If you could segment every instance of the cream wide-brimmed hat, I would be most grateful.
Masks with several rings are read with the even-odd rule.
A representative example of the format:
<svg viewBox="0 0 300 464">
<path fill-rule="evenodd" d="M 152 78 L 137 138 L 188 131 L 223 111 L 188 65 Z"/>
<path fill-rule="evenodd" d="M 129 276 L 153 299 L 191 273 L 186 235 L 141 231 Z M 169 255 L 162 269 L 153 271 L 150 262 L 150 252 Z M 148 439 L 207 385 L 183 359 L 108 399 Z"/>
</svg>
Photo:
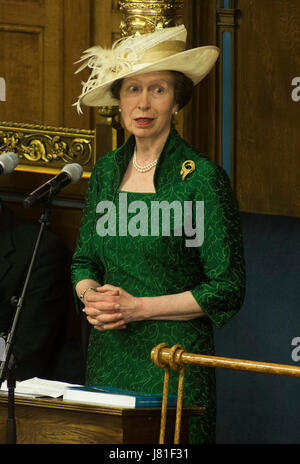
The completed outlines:
<svg viewBox="0 0 300 464">
<path fill-rule="evenodd" d="M 184 25 L 174 27 L 164 28 L 157 28 L 154 32 L 140 35 L 135 35 L 121 39 L 114 43 L 111 49 L 105 49 L 100 46 L 93 47 L 85 51 L 79 62 L 84 62 L 76 72 L 77 73 L 86 67 L 91 68 L 91 73 L 87 82 L 83 82 L 82 92 L 75 104 L 79 113 L 82 113 L 81 104 L 88 106 L 113 106 L 118 105 L 118 101 L 111 96 L 110 88 L 114 81 L 123 78 L 145 73 L 157 71 L 179 71 L 191 79 L 196 86 L 209 72 L 215 64 L 219 54 L 219 49 L 214 46 L 204 46 L 186 50 L 186 40 L 187 32 Z"/>
</svg>

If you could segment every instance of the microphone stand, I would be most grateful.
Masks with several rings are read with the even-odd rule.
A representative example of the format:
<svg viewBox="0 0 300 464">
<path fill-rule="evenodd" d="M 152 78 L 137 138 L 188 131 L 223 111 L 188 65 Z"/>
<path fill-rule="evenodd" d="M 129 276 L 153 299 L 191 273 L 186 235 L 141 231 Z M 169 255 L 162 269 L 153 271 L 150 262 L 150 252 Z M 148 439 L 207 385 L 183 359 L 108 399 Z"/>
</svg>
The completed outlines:
<svg viewBox="0 0 300 464">
<path fill-rule="evenodd" d="M 16 361 L 12 351 L 15 339 L 17 327 L 29 281 L 44 229 L 49 223 L 50 203 L 49 198 L 45 205 L 41 216 L 39 220 L 40 224 L 40 228 L 31 260 L 27 273 L 21 296 L 17 301 L 17 307 L 10 332 L 7 338 L 5 350 L 0 369 L 0 388 L 3 381 L 7 378 L 8 394 L 8 412 L 6 434 L 7 444 L 13 444 L 17 443 L 16 425 L 15 416 L 15 390 L 16 382 L 15 377 L 16 365 Z"/>
</svg>

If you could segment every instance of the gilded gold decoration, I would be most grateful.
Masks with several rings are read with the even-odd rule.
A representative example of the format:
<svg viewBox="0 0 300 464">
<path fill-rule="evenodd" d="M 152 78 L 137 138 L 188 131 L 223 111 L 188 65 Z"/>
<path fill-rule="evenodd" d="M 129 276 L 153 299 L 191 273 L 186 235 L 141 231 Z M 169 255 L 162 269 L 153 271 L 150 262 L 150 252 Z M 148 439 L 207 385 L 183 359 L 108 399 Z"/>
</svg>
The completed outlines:
<svg viewBox="0 0 300 464">
<path fill-rule="evenodd" d="M 45 172 L 55 172 L 59 170 L 67 163 L 75 162 L 83 166 L 84 170 L 84 177 L 87 177 L 95 164 L 95 131 L 89 130 L 70 129 L 28 124 L 20 124 L 9 122 L 4 122 L 0 124 L 0 153 L 11 151 L 15 152 L 18 156 L 20 160 L 17 170 Z"/>
<path fill-rule="evenodd" d="M 121 36 L 133 35 L 137 33 L 141 34 L 154 31 L 155 27 L 170 27 L 182 24 L 183 20 L 183 16 L 184 0 L 140 0 L 120 0 L 119 2 L 120 10 L 122 14 L 122 19 L 120 24 Z"/>
<path fill-rule="evenodd" d="M 98 110 L 99 115 L 105 118 L 105 125 L 109 126 L 113 129 L 112 134 L 112 149 L 116 149 L 120 145 L 124 143 L 125 132 L 120 120 L 120 114 L 118 106 L 100 106 Z"/>
<path fill-rule="evenodd" d="M 187 176 L 188 175 L 195 171 L 195 165 L 194 161 L 190 160 L 186 160 L 182 165 L 181 172 L 180 170 L 180 175 L 182 175 L 182 180 L 184 181 Z"/>
<path fill-rule="evenodd" d="M 119 113 L 119 109 L 118 106 L 103 106 L 99 107 L 98 111 L 101 116 L 109 117 L 113 117 L 117 115 Z"/>
</svg>

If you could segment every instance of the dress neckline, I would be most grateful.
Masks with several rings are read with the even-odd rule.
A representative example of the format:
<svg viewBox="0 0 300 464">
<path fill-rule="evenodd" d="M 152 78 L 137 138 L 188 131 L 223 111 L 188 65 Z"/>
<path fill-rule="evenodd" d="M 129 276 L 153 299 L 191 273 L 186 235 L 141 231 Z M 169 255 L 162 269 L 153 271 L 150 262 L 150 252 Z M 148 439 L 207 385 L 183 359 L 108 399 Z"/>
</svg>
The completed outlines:
<svg viewBox="0 0 300 464">
<path fill-rule="evenodd" d="M 117 192 L 120 193 L 134 194 L 143 195 L 156 195 L 156 192 L 146 192 L 130 191 L 118 189 Z"/>
</svg>

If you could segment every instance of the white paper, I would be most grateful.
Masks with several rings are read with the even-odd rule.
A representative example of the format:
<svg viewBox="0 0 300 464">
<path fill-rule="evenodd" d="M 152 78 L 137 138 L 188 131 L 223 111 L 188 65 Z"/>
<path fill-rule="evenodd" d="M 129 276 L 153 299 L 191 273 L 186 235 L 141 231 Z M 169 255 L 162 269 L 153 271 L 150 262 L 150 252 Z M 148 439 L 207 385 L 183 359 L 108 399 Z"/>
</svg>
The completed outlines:
<svg viewBox="0 0 300 464">
<path fill-rule="evenodd" d="M 63 396 L 66 388 L 70 386 L 82 386 L 63 382 L 55 381 L 48 380 L 35 377 L 35 378 L 30 379 L 19 382 L 16 382 L 15 393 L 16 395 L 40 397 L 46 396 L 47 397 L 57 398 Z M 1 391 L 8 392 L 6 380 L 1 387 Z"/>
</svg>

